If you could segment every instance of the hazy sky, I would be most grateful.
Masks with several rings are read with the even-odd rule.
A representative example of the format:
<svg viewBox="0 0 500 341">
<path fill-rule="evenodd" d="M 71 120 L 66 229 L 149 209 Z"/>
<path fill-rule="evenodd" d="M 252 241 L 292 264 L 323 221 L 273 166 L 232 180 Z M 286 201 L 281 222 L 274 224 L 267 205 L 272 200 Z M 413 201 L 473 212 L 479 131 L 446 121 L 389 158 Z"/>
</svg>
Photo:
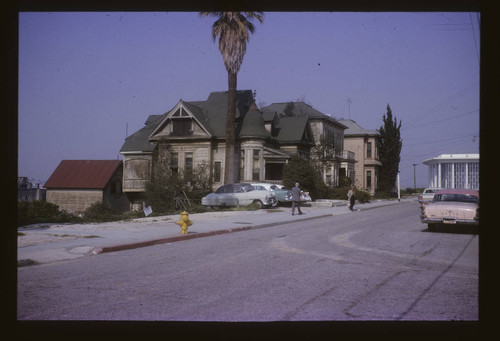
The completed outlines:
<svg viewBox="0 0 500 341">
<path fill-rule="evenodd" d="M 479 54 L 480 48 L 479 13 L 387 13 L 271 12 L 264 14 L 264 24 L 256 23 L 256 32 L 251 36 L 238 78 L 238 90 L 257 90 L 257 105 L 302 100 L 322 112 L 338 118 L 350 118 L 366 129 L 379 129 L 388 103 L 397 121 L 402 120 L 401 187 L 413 187 L 414 163 L 418 188 L 427 185 L 427 168 L 421 161 L 445 153 L 479 153 Z M 227 75 L 217 44 L 211 40 L 211 27 L 214 17 L 200 18 L 197 12 L 20 12 L 19 17 L 19 87 L 18 175 L 43 184 L 63 159 L 117 159 L 128 130 L 129 135 L 141 128 L 149 115 L 167 113 L 181 98 L 188 101 L 205 100 L 211 91 L 227 91 Z"/>
</svg>

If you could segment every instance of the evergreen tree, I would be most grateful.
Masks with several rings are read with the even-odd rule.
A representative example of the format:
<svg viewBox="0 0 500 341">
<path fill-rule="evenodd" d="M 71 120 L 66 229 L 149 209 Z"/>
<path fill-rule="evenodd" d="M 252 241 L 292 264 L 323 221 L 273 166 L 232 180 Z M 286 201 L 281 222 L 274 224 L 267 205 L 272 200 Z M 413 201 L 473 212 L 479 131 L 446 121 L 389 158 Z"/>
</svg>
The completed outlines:
<svg viewBox="0 0 500 341">
<path fill-rule="evenodd" d="M 383 124 L 378 131 L 380 138 L 378 142 L 378 148 L 379 160 L 381 161 L 382 165 L 379 170 L 378 187 L 378 191 L 383 192 L 391 192 L 396 182 L 400 159 L 400 154 L 402 146 L 402 142 L 400 134 L 401 120 L 398 125 L 396 118 L 393 119 L 391 108 L 388 103 L 387 108 L 387 113 L 383 115 Z"/>
</svg>

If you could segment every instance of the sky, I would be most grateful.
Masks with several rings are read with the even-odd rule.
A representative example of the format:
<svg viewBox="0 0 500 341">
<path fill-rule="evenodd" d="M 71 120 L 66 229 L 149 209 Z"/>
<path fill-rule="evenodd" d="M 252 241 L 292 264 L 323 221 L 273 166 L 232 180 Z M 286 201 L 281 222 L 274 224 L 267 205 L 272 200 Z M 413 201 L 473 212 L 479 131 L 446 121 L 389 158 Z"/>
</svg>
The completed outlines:
<svg viewBox="0 0 500 341">
<path fill-rule="evenodd" d="M 238 77 L 237 90 L 256 90 L 256 104 L 261 107 L 277 102 L 303 101 L 323 113 L 337 118 L 352 119 L 366 130 L 380 129 L 388 104 L 401 129 L 403 143 L 400 166 L 400 183 L 402 188 L 428 185 L 428 168 L 422 161 L 442 154 L 459 153 L 479 153 L 480 35 L 480 14 L 465 12 L 265 12 L 263 24 L 255 22 L 256 29 L 249 42 Z M 167 113 L 181 99 L 188 101 L 205 100 L 212 91 L 227 91 L 227 74 L 217 44 L 210 35 L 214 17 L 201 17 L 195 12 L 19 12 L 18 93 L 18 174 L 43 185 L 63 159 L 123 159 L 119 152 L 125 138 L 143 127 L 148 116 Z"/>
</svg>

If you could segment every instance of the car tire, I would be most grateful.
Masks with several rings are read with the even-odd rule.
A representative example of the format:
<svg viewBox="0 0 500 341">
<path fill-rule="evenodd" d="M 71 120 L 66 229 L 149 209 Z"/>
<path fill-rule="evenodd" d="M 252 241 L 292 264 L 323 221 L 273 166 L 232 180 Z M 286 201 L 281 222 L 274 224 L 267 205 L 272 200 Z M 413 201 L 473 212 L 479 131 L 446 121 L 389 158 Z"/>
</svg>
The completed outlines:
<svg viewBox="0 0 500 341">
<path fill-rule="evenodd" d="M 263 204 L 262 201 L 258 200 L 254 200 L 253 202 L 257 207 L 259 209 L 263 208 Z"/>
<path fill-rule="evenodd" d="M 437 231 L 436 230 L 436 224 L 432 224 L 428 223 L 428 231 L 433 232 Z"/>
</svg>

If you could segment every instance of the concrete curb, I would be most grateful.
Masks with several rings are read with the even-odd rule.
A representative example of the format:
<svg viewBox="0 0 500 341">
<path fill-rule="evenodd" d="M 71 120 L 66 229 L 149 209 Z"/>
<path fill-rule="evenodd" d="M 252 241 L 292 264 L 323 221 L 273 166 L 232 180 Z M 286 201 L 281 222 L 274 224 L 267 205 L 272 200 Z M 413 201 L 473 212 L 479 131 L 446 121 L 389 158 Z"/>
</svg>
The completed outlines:
<svg viewBox="0 0 500 341">
<path fill-rule="evenodd" d="M 277 222 L 252 226 L 245 226 L 228 229 L 211 231 L 210 232 L 196 233 L 165 238 L 147 241 L 142 242 L 118 245 L 94 249 L 93 253 L 95 254 L 113 252 L 127 250 L 161 244 L 169 243 L 199 238 L 225 234 L 229 233 L 245 231 L 247 230 L 264 228 L 272 226 L 283 225 L 292 221 L 283 221 L 281 222 Z M 321 218 L 334 215 L 332 214 L 327 214 L 323 215 L 298 219 L 293 222 Z"/>
</svg>

